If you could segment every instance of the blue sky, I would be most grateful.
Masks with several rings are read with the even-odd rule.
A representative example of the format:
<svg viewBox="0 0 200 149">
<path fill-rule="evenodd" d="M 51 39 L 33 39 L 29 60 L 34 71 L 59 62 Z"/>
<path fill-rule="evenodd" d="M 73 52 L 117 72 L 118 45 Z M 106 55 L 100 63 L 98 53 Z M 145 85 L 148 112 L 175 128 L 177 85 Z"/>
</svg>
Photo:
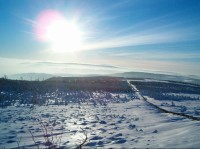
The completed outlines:
<svg viewBox="0 0 200 149">
<path fill-rule="evenodd" d="M 152 71 L 169 72 L 181 74 L 200 75 L 200 36 L 199 32 L 200 28 L 200 0 L 175 0 L 171 1 L 163 0 L 86 0 L 70 0 L 15 0 L 0 0 L 0 62 L 1 74 L 8 74 L 29 72 L 68 73 L 77 73 L 86 72 L 91 73 L 95 65 L 103 65 L 97 73 L 109 72 L 134 71 Z M 38 23 L 37 17 L 46 10 L 54 10 L 60 13 L 67 21 L 75 20 L 76 24 L 83 33 L 82 38 L 82 43 L 78 51 L 73 51 L 69 52 L 65 51 L 62 53 L 50 50 L 50 43 L 37 40 L 34 30 L 34 25 Z M 50 62 L 60 64 L 59 67 L 51 67 L 48 63 L 44 63 L 40 66 L 32 64 L 35 63 L 37 64 L 41 62 Z M 71 64 L 70 67 L 67 63 L 78 63 L 79 67 L 72 68 Z M 84 64 L 91 64 L 91 70 L 86 69 Z M 104 65 L 115 66 L 108 71 L 107 67 L 103 68 Z M 24 65 L 24 63 L 31 63 L 31 65 Z"/>
</svg>

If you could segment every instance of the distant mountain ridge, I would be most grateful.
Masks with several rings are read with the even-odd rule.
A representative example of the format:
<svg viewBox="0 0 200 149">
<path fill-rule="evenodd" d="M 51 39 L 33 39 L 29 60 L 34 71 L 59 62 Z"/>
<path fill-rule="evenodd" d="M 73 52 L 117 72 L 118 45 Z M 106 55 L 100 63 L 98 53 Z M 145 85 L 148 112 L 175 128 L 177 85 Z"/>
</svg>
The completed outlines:
<svg viewBox="0 0 200 149">
<path fill-rule="evenodd" d="M 9 78 L 7 79 L 18 80 L 26 80 L 31 81 L 40 80 L 38 81 L 46 80 L 50 78 L 57 77 L 87 77 L 98 76 L 102 76 L 100 75 L 91 74 L 86 75 L 76 74 L 64 74 L 66 73 L 61 74 L 57 73 L 59 74 L 55 74 L 39 73 L 19 73 L 21 74 L 17 74 L 6 76 Z"/>
<path fill-rule="evenodd" d="M 18 80 L 30 80 L 28 81 L 40 80 L 40 81 L 48 79 L 54 77 L 91 77 L 106 76 L 121 77 L 130 78 L 147 79 L 165 80 L 174 81 L 186 82 L 191 83 L 200 84 L 200 78 L 197 76 L 189 75 L 191 76 L 185 76 L 170 74 L 160 74 L 156 73 L 140 72 L 123 72 L 123 73 L 105 74 L 107 75 L 91 74 L 84 75 L 78 74 L 56 74 L 38 73 L 26 73 L 16 74 L 8 76 L 9 79 Z"/>
<path fill-rule="evenodd" d="M 191 83 L 200 84 L 200 78 L 199 80 L 197 76 L 183 76 L 179 75 L 163 74 L 152 73 L 144 72 L 126 72 L 122 73 L 118 73 L 112 74 L 112 76 L 121 77 L 132 78 L 145 79 L 149 79 L 164 80 L 175 81 L 186 82 Z"/>
<path fill-rule="evenodd" d="M 30 80 L 28 81 L 41 80 L 39 81 L 44 80 L 45 80 L 49 78 L 57 76 L 58 75 L 54 75 L 45 73 L 20 73 L 22 74 L 18 74 L 10 75 L 9 74 L 8 79 L 19 80 Z"/>
</svg>

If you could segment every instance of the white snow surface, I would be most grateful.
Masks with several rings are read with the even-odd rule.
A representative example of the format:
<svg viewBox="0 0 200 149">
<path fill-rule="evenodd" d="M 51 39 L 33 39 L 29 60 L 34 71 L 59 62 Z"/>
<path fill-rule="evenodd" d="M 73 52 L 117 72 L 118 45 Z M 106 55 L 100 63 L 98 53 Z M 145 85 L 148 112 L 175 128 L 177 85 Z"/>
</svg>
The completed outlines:
<svg viewBox="0 0 200 149">
<path fill-rule="evenodd" d="M 200 122 L 187 119 L 183 117 L 169 114 L 161 113 L 142 100 L 136 99 L 125 103 L 109 103 L 105 106 L 101 105 L 84 104 L 86 103 L 78 104 L 72 103 L 65 106 L 63 105 L 36 106 L 32 107 L 24 106 L 26 107 L 18 106 L 20 107 L 11 106 L 6 108 L 0 109 L 1 116 L 0 119 L 0 148 L 6 147 L 7 148 L 13 148 L 18 147 L 17 140 L 20 146 L 30 147 L 35 148 L 33 140 L 29 131 L 31 131 L 37 143 L 40 143 L 40 147 L 46 147 L 41 143 L 45 141 L 42 136 L 43 132 L 37 118 L 45 124 L 49 134 L 56 136 L 61 138 L 60 147 L 71 147 L 73 148 L 80 144 L 84 138 L 81 128 L 88 134 L 88 140 L 84 147 L 87 148 L 101 147 L 106 148 L 160 148 L 194 148 L 200 146 Z"/>
<path fill-rule="evenodd" d="M 200 100 L 187 100 L 179 101 L 163 100 L 156 100 L 153 98 L 147 97 L 149 96 L 143 96 L 146 97 L 148 101 L 158 106 L 163 109 L 174 112 L 182 113 L 190 115 L 196 117 L 200 117 Z"/>
<path fill-rule="evenodd" d="M 200 98 L 200 94 L 192 94 L 178 93 L 166 93 L 169 95 L 180 96 L 187 97 L 196 98 Z"/>
</svg>

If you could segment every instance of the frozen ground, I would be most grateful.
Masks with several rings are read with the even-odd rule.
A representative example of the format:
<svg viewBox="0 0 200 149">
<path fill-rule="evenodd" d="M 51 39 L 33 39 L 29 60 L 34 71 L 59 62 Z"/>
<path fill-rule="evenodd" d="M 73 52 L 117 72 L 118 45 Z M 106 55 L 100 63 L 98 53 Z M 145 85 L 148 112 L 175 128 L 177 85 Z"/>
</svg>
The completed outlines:
<svg viewBox="0 0 200 149">
<path fill-rule="evenodd" d="M 165 84 L 161 84 L 159 80 L 158 81 L 149 79 L 148 81 L 146 79 L 144 80 L 134 80 L 132 81 L 136 81 L 134 85 L 134 82 L 130 83 L 131 80 L 127 81 L 133 90 L 140 99 L 144 99 L 145 98 L 149 102 L 161 108 L 172 112 L 181 113 L 196 117 L 200 117 L 200 97 L 199 86 L 191 84 L 186 84 L 179 82 L 173 82 L 173 84 L 169 84 L 172 82 L 166 82 L 168 81 L 163 82 L 161 82 Z M 144 95 L 146 91 L 142 90 L 144 88 L 148 86 L 148 89 L 155 89 L 152 91 L 148 92 L 149 96 L 148 95 Z M 143 83 L 142 89 L 140 85 L 141 90 L 139 90 L 137 86 L 137 82 L 139 82 Z M 152 83 L 156 82 L 159 84 L 153 85 L 152 84 L 152 87 L 150 83 Z M 172 86 L 175 85 L 181 85 L 177 87 Z M 183 93 L 189 91 L 190 89 L 190 93 Z M 148 82 L 149 82 L 149 84 L 145 84 L 145 82 Z M 177 93 L 170 92 L 173 91 Z M 173 98 L 168 98 L 171 96 Z M 192 89 L 189 87 L 193 87 Z"/>
<path fill-rule="evenodd" d="M 54 135 L 54 139 L 59 140 L 61 137 L 60 147 L 75 147 L 83 141 L 84 137 L 83 133 L 81 130 L 82 127 L 88 135 L 88 142 L 83 146 L 86 147 L 125 148 L 129 148 L 140 147 L 144 148 L 151 147 L 170 147 L 172 148 L 177 147 L 181 148 L 198 147 L 200 146 L 200 122 L 196 121 L 192 121 L 179 116 L 161 113 L 143 101 L 138 99 L 133 100 L 125 103 L 109 103 L 105 106 L 101 105 L 85 104 L 69 104 L 65 106 L 59 105 L 61 106 L 52 105 L 46 106 L 24 107 L 20 107 L 10 106 L 0 110 L 1 115 L 0 128 L 0 147 L 11 148 L 18 147 L 17 140 L 20 146 L 32 147 L 35 148 L 31 135 L 29 131 L 30 130 L 34 136 L 36 143 L 37 143 L 44 147 L 44 139 L 42 135 L 41 125 L 39 124 L 38 119 L 42 120 L 48 130 L 49 134 Z"/>
<path fill-rule="evenodd" d="M 147 97 L 149 96 L 144 96 L 147 100 L 163 109 L 170 111 L 181 113 L 187 114 L 192 116 L 199 117 L 200 117 L 200 100 L 194 100 L 178 101 L 162 100 L 163 101 L 157 100 L 156 100 L 153 98 Z"/>
<path fill-rule="evenodd" d="M 152 103 L 170 111 L 189 114 L 198 117 L 200 111 L 199 88 L 194 85 L 175 82 L 161 81 L 148 79 L 130 82 L 132 80 L 120 82 L 113 80 L 107 82 L 100 80 L 87 86 L 89 80 L 82 82 L 83 87 L 89 89 L 89 91 L 77 91 L 79 84 L 74 87 L 74 91 L 53 92 L 49 91 L 52 94 L 42 93 L 38 96 L 37 104 L 42 106 L 32 106 L 31 101 L 35 94 L 28 94 L 25 89 L 22 93 L 11 93 L 7 87 L 4 92 L 1 92 L 2 102 L 2 106 L 0 110 L 1 115 L 0 120 L 0 148 L 14 148 L 22 146 L 36 148 L 38 144 L 40 148 L 48 147 L 47 138 L 59 147 L 74 148 L 81 144 L 85 138 L 86 132 L 88 139 L 84 146 L 86 148 L 150 148 L 198 148 L 200 145 L 200 121 L 193 121 L 184 117 L 170 114 L 162 113 L 153 106 L 146 102 L 144 96 Z M 163 94 L 173 95 L 173 99 L 167 101 L 164 97 Z M 95 91 L 90 90 L 95 87 L 100 87 Z M 157 98 L 149 98 L 148 94 Z M 63 84 L 60 84 L 60 89 L 63 89 Z M 182 100 L 183 95 L 188 96 Z M 188 98 L 189 95 L 196 98 Z M 12 81 L 12 86 L 16 85 Z M 157 97 L 162 99 L 158 101 Z M 43 104 L 39 103 L 44 100 Z M 50 89 L 49 85 L 46 86 Z M 8 104 L 5 102 L 11 102 Z"/>
</svg>

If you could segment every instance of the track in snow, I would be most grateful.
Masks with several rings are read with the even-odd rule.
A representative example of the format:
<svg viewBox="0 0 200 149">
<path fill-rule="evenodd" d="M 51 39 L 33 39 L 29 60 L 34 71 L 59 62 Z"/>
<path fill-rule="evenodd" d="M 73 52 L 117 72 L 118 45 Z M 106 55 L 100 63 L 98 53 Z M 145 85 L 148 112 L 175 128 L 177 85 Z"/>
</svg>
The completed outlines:
<svg viewBox="0 0 200 149">
<path fill-rule="evenodd" d="M 140 92 L 136 87 L 136 86 L 130 83 L 130 80 L 127 80 L 127 82 L 132 89 L 136 94 L 140 100 L 143 100 L 153 107 L 161 111 L 161 112 L 168 113 L 175 115 L 182 116 L 189 119 L 197 121 L 200 121 L 200 118 L 191 116 L 192 115 L 188 115 L 186 114 L 180 113 L 169 111 L 159 107 L 159 106 L 156 105 L 148 101 L 147 98 L 146 98 L 140 94 Z"/>
</svg>

